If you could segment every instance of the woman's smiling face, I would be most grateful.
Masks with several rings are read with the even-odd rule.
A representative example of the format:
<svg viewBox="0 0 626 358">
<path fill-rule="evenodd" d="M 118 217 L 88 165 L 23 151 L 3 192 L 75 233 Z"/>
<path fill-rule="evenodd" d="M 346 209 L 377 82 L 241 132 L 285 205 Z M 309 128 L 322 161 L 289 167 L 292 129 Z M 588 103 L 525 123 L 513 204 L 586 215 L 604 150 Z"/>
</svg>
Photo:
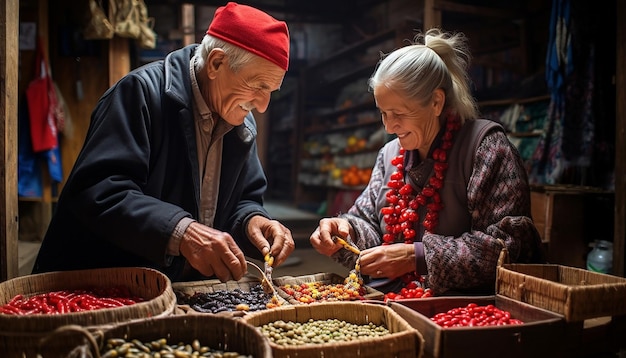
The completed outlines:
<svg viewBox="0 0 626 358">
<path fill-rule="evenodd" d="M 421 154 L 427 153 L 440 128 L 439 116 L 443 105 L 443 101 L 445 97 L 442 90 L 436 90 L 433 94 L 432 99 L 428 101 L 426 105 L 423 105 L 414 99 L 410 99 L 401 93 L 393 90 L 386 86 L 381 85 L 374 88 L 373 92 L 377 106 L 381 114 L 383 124 L 387 133 L 394 134 L 398 137 L 403 148 L 407 150 L 412 150 L 419 149 Z"/>
</svg>

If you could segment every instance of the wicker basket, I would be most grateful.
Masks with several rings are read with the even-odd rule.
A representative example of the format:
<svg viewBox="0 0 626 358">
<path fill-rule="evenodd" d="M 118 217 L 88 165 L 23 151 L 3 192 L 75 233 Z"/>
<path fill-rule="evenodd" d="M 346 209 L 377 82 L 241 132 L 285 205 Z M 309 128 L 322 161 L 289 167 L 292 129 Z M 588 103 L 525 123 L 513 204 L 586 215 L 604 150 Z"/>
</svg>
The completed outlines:
<svg viewBox="0 0 626 358">
<path fill-rule="evenodd" d="M 275 278 L 274 282 L 278 289 L 277 290 L 278 294 L 288 302 L 295 305 L 303 304 L 284 291 L 280 287 L 288 284 L 293 285 L 297 285 L 305 283 L 319 282 L 323 284 L 343 284 L 346 278 L 334 273 L 319 273 L 315 274 L 295 277 L 291 276 L 286 276 Z M 366 290 L 363 298 L 367 300 L 381 300 L 385 297 L 383 293 L 365 285 Z"/>
<path fill-rule="evenodd" d="M 559 265 L 521 264 L 505 264 L 497 268 L 496 293 L 523 302 L 563 315 L 568 322 L 584 321 L 585 319 L 626 314 L 626 279 L 611 275 L 596 273 L 581 269 Z"/>
<path fill-rule="evenodd" d="M 108 339 L 119 338 L 129 341 L 136 339 L 142 342 L 150 342 L 165 338 L 168 344 L 176 344 L 180 343 L 191 344 L 196 339 L 203 345 L 215 350 L 234 352 L 244 355 L 259 358 L 272 357 L 272 352 L 268 341 L 256 328 L 238 319 L 220 315 L 188 315 L 184 316 L 176 316 L 160 317 L 109 326 L 101 330 L 86 330 L 79 326 L 65 326 L 50 334 L 45 341 L 49 344 L 42 345 L 42 358 L 60 358 L 72 351 L 80 350 L 93 353 L 87 356 L 99 357 L 100 351 Z"/>
<path fill-rule="evenodd" d="M 323 302 L 315 305 L 296 305 L 281 307 L 276 309 L 256 312 L 243 316 L 242 320 L 256 327 L 279 320 L 297 322 L 306 322 L 310 319 L 316 320 L 337 319 L 356 324 L 366 324 L 371 322 L 377 325 L 384 325 L 392 333 L 386 336 L 357 341 L 321 344 L 310 344 L 298 346 L 282 346 L 269 341 L 274 357 L 296 357 L 300 358 L 319 357 L 422 357 L 424 340 L 420 332 L 412 327 L 396 313 L 388 307 L 381 303 L 349 302 Z"/>
<path fill-rule="evenodd" d="M 172 284 L 173 290 L 177 296 L 181 294 L 184 295 L 191 296 L 198 292 L 203 293 L 221 291 L 232 291 L 236 289 L 239 289 L 245 292 L 250 292 L 251 288 L 260 284 L 259 279 L 251 276 L 244 276 L 243 278 L 237 281 L 231 280 L 232 281 L 222 282 L 218 279 L 184 282 L 176 282 Z M 176 314 L 186 314 L 190 313 L 207 314 L 193 310 L 189 305 L 183 304 L 178 304 L 174 312 Z M 221 315 L 231 315 L 240 316 L 244 312 L 220 312 Z M 288 305 L 289 303 L 283 298 L 278 296 L 279 305 Z"/>
<path fill-rule="evenodd" d="M 40 339 L 57 328 L 69 324 L 91 327 L 169 315 L 173 312 L 176 304 L 176 298 L 172 289 L 170 280 L 163 274 L 153 269 L 131 267 L 127 268 L 112 268 L 44 273 L 19 277 L 0 283 L 0 305 L 4 305 L 17 295 L 31 296 L 59 290 L 73 290 L 122 286 L 127 287 L 132 295 L 140 297 L 146 300 L 133 305 L 113 308 L 54 315 L 38 314 L 23 316 L 0 314 L 0 351 L 10 352 L 18 356 L 32 357 Z"/>
</svg>

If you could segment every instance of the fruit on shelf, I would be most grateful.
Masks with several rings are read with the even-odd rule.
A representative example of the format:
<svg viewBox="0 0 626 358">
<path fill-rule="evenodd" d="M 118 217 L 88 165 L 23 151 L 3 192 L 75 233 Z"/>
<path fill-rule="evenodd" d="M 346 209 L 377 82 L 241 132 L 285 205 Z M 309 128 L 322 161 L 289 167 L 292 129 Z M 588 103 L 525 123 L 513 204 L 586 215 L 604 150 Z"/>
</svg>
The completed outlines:
<svg viewBox="0 0 626 358">
<path fill-rule="evenodd" d="M 371 176 L 372 168 L 359 168 L 355 165 L 353 165 L 348 168 L 342 170 L 342 184 L 348 186 L 360 186 L 365 185 L 368 183 Z"/>
</svg>

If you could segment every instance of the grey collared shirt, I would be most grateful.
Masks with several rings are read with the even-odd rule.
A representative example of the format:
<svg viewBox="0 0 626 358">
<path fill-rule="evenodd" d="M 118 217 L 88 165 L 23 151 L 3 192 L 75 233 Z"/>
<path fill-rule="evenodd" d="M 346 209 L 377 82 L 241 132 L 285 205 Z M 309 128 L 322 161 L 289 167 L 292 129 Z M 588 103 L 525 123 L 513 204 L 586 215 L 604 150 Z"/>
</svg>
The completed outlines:
<svg viewBox="0 0 626 358">
<path fill-rule="evenodd" d="M 220 118 L 214 118 L 210 109 L 201 93 L 196 76 L 193 59 L 190 63 L 190 75 L 193 94 L 193 108 L 197 148 L 198 166 L 200 170 L 200 189 L 199 216 L 198 221 L 207 226 L 212 226 L 217 208 L 220 181 L 223 144 L 223 136 L 234 127 Z M 168 255 L 176 256 L 180 254 L 179 248 L 181 238 L 189 224 L 196 220 L 189 218 L 183 218 L 177 225 L 170 240 L 167 251 Z"/>
</svg>

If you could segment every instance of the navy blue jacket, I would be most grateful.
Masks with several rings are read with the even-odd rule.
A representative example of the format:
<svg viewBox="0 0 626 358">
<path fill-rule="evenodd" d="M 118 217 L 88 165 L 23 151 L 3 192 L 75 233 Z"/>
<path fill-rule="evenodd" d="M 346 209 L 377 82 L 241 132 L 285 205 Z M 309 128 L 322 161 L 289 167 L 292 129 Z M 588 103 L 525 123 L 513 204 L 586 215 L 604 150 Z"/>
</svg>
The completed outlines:
<svg viewBox="0 0 626 358">
<path fill-rule="evenodd" d="M 174 281 L 183 279 L 180 275 L 184 262 L 183 256 L 177 257 L 169 265 L 166 255 L 167 243 L 177 223 L 184 217 L 198 218 L 200 188 L 189 66 L 196 44 L 171 52 L 164 60 L 148 64 L 129 73 L 103 95 L 92 114 L 90 125 L 84 145 L 64 186 L 34 266 L 33 273 L 52 271 L 108 267 L 139 266 L 155 268 L 165 273 Z M 256 126 L 253 116 L 249 113 L 244 123 L 227 133 L 224 138 L 218 205 L 213 227 L 232 235 L 247 256 L 261 255 L 250 243 L 244 232 L 246 222 L 254 213 L 269 217 L 262 205 L 262 199 L 267 183 L 256 149 Z"/>
</svg>

